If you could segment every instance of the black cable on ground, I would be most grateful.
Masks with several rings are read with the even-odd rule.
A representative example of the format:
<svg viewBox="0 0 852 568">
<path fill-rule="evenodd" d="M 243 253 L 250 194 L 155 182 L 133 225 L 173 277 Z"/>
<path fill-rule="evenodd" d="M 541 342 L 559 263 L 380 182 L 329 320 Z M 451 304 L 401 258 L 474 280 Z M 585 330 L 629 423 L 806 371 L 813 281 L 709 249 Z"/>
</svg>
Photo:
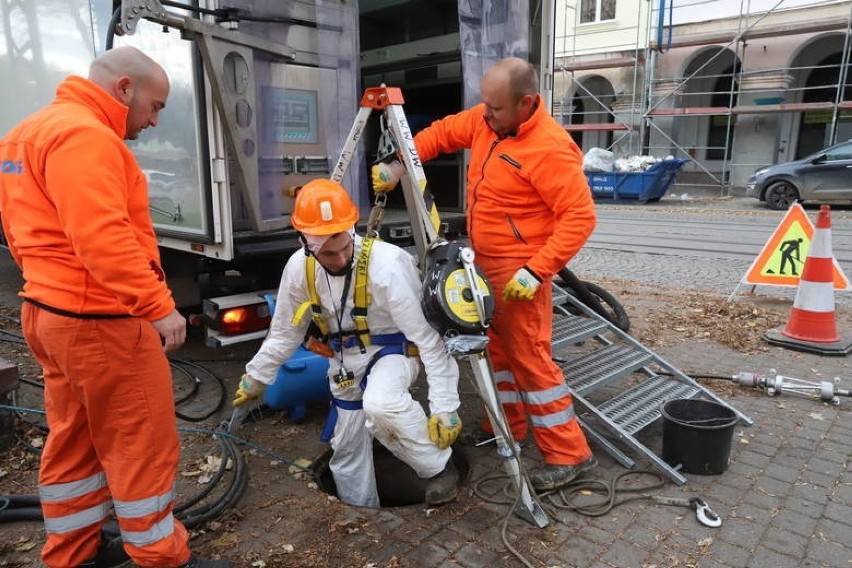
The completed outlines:
<svg viewBox="0 0 852 568">
<path fill-rule="evenodd" d="M 171 361 L 170 364 L 174 370 L 173 375 L 182 375 L 188 378 L 192 386 L 184 396 L 175 399 L 174 404 L 176 408 L 196 396 L 200 388 L 201 380 L 187 370 Z M 176 410 L 176 415 L 178 414 Z"/>
<path fill-rule="evenodd" d="M 182 419 L 191 422 L 200 422 L 205 420 L 217 413 L 223 408 L 227 395 L 227 387 L 223 379 L 208 369 L 191 361 L 175 358 L 170 358 L 169 360 L 172 367 L 178 372 L 191 377 L 195 388 L 191 394 L 182 398 L 176 403 L 176 407 L 190 398 L 194 396 L 202 381 L 200 380 L 205 376 L 213 380 L 216 384 L 218 388 L 218 396 L 217 401 L 214 407 L 206 413 L 200 416 L 190 416 L 176 410 L 176 415 Z"/>
<path fill-rule="evenodd" d="M 7 496 L 0 496 L 0 523 L 24 520 L 41 519 L 41 510 L 39 497 L 34 495 L 11 495 Z"/>
<path fill-rule="evenodd" d="M 25 339 L 19 334 L 0 329 L 0 341 L 3 341 L 17 344 L 26 345 Z"/>
<path fill-rule="evenodd" d="M 725 380 L 729 381 L 733 380 L 732 376 L 728 375 L 712 374 L 693 374 L 683 370 L 683 374 L 689 377 L 699 379 Z M 657 371 L 655 374 L 665 376 L 675 376 L 675 373 L 661 371 Z"/>
<path fill-rule="evenodd" d="M 175 505 L 174 514 L 184 525 L 191 529 L 217 517 L 240 500 L 248 484 L 248 471 L 244 456 L 238 449 L 237 444 L 241 439 L 221 430 L 211 430 L 179 428 L 183 432 L 212 435 L 219 447 L 221 459 L 218 468 L 210 482 L 198 493 Z M 15 496 L 0 496 L 0 523 L 23 520 L 43 520 L 39 497 L 35 495 L 17 495 Z M 120 534 L 116 521 L 111 521 L 103 531 L 107 538 L 117 538 Z M 39 413 L 43 411 L 12 406 L 0 405 L 0 410 L 6 409 Z M 216 499 L 208 503 L 202 503 L 217 489 L 222 491 Z M 285 459 L 275 456 L 279 460 L 287 462 Z M 37 452 L 41 450 L 28 446 Z M 266 450 L 266 454 L 275 455 Z M 245 441 L 246 445 L 253 445 Z"/>
</svg>

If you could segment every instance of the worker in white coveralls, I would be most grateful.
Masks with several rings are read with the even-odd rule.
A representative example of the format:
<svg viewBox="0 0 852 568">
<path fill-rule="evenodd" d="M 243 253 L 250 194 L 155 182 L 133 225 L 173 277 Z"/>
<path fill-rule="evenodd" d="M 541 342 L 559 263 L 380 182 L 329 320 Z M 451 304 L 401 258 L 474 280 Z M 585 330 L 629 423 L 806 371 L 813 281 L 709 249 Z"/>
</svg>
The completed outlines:
<svg viewBox="0 0 852 568">
<path fill-rule="evenodd" d="M 420 306 L 421 285 L 414 258 L 399 247 L 354 233 L 359 213 L 343 186 L 324 178 L 308 182 L 297 194 L 291 220 L 305 247 L 292 255 L 284 268 L 269 334 L 249 364 L 236 392 L 235 407 L 260 396 L 275 379 L 279 369 L 304 341 L 310 350 L 325 354 L 330 360 L 328 375 L 333 403 L 323 436 L 333 449 L 330 465 L 340 500 L 354 506 L 379 507 L 372 448 L 374 437 L 422 478 L 428 478 L 424 499 L 427 504 L 436 505 L 452 501 L 458 493 L 459 476 L 451 458 L 451 446 L 460 432 L 457 362 L 447 354 L 441 337 L 427 322 Z M 408 390 L 419 376 L 421 360 L 428 380 L 429 418 Z"/>
</svg>

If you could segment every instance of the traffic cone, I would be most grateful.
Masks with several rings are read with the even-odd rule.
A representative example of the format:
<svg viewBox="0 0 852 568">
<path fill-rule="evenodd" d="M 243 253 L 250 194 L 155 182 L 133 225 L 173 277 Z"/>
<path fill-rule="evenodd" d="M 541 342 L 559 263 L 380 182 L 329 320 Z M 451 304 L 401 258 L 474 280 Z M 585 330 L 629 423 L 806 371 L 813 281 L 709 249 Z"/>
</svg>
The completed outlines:
<svg viewBox="0 0 852 568">
<path fill-rule="evenodd" d="M 804 266 L 788 322 L 783 329 L 770 330 L 765 333 L 764 339 L 770 343 L 795 349 L 827 355 L 847 355 L 852 349 L 852 339 L 846 335 L 842 337 L 838 334 L 835 315 L 833 274 L 834 270 L 830 225 L 830 207 L 824 204 L 820 209 L 812 242 Z"/>
</svg>

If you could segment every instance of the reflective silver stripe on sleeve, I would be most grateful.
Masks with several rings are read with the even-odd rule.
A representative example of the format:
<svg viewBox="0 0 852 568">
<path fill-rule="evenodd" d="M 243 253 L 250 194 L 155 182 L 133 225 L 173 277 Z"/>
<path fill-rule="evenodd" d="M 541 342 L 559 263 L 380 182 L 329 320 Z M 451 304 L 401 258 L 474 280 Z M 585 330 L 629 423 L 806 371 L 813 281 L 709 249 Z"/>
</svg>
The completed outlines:
<svg viewBox="0 0 852 568">
<path fill-rule="evenodd" d="M 166 517 L 146 531 L 129 531 L 121 530 L 122 539 L 124 543 L 141 547 L 150 545 L 160 541 L 172 535 L 174 531 L 174 520 L 173 516 L 170 512 Z"/>
<path fill-rule="evenodd" d="M 86 478 L 76 481 L 39 486 L 40 500 L 45 503 L 50 503 L 64 501 L 82 496 L 93 492 L 106 486 L 106 478 L 104 472 L 100 472 Z"/>
<path fill-rule="evenodd" d="M 49 517 L 45 516 L 44 522 L 46 533 L 63 534 L 94 525 L 106 519 L 109 513 L 110 505 L 108 500 L 103 503 L 76 513 L 59 517 Z"/>
<path fill-rule="evenodd" d="M 528 404 L 534 404 L 539 405 L 551 403 L 567 396 L 571 394 L 569 387 L 564 383 L 545 390 L 539 391 L 525 392 L 521 395 L 523 400 Z"/>
<path fill-rule="evenodd" d="M 119 518 L 138 518 L 164 511 L 172 504 L 175 494 L 175 489 L 173 485 L 171 490 L 164 494 L 145 498 L 133 501 L 120 501 L 113 498 L 116 514 Z"/>
<path fill-rule="evenodd" d="M 531 424 L 535 427 L 540 427 L 549 428 L 561 425 L 566 424 L 575 417 L 573 405 L 565 410 L 541 416 L 530 415 Z"/>
</svg>

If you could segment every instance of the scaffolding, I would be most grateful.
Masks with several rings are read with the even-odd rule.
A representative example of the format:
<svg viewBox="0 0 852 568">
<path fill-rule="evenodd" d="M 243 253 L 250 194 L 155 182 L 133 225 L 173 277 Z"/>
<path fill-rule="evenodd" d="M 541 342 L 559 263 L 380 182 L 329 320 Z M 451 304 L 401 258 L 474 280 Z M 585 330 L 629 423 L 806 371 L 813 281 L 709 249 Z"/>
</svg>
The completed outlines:
<svg viewBox="0 0 852 568">
<path fill-rule="evenodd" d="M 621 155 L 646 154 L 690 158 L 690 172 L 680 177 L 726 196 L 744 184 L 746 177 L 759 167 L 801 157 L 852 135 L 852 94 L 848 89 L 852 27 L 852 2 L 818 3 L 835 16 L 813 18 L 813 5 L 787 11 L 782 0 L 760 13 L 749 13 L 747 0 L 741 1 L 738 15 L 716 19 L 713 25 L 684 24 L 664 26 L 665 9 L 644 8 L 645 2 L 638 3 L 634 49 L 602 48 L 600 56 L 577 52 L 577 15 L 574 9 L 566 9 L 561 24 L 564 35 L 563 52 L 556 54 L 554 67 L 567 81 L 566 96 L 554 108 L 554 115 L 576 139 L 588 132 L 597 132 L 594 142 Z M 613 98 L 589 88 L 590 76 L 616 67 L 629 68 L 633 75 L 632 85 L 622 85 L 617 109 Z M 750 67 L 749 60 L 765 58 L 769 44 L 791 57 L 785 65 Z M 816 46 L 818 41 L 827 41 L 833 51 L 816 66 L 805 59 L 803 46 Z M 775 138 L 771 140 L 760 129 L 771 128 Z M 587 138 L 581 146 L 588 151 L 591 142 Z M 805 36 L 797 44 L 789 39 L 797 36 Z M 620 26 L 626 36 L 630 22 Z M 845 8 L 845 19 L 835 15 Z M 762 43 L 763 53 L 752 53 Z"/>
</svg>

